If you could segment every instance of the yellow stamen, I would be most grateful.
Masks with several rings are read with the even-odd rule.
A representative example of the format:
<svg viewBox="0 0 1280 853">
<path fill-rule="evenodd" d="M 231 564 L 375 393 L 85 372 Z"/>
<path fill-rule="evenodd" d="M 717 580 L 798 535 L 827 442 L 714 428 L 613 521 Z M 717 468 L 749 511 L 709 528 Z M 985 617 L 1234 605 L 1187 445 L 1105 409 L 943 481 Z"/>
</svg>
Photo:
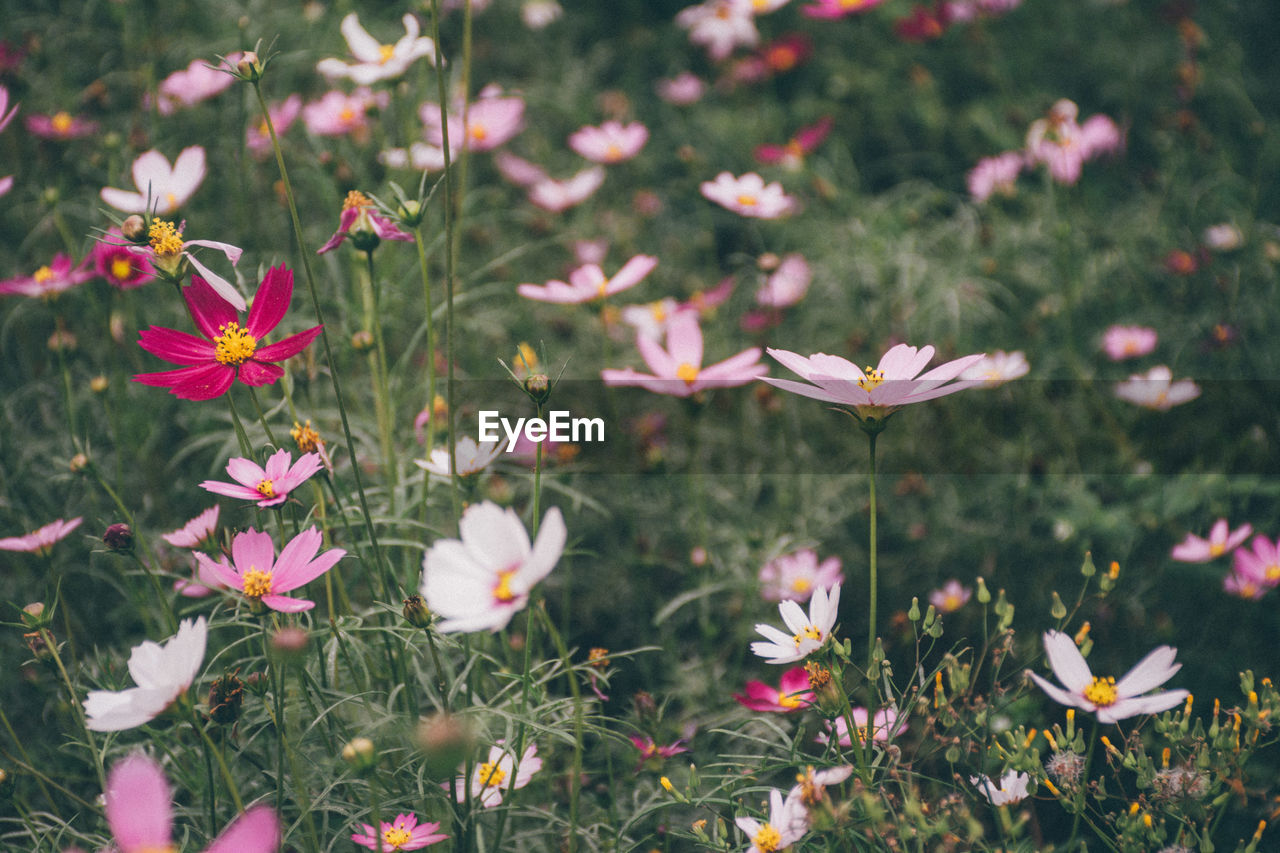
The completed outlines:
<svg viewBox="0 0 1280 853">
<path fill-rule="evenodd" d="M 312 428 L 309 418 L 304 426 L 295 421 L 290 433 L 298 447 L 301 453 L 315 452 L 321 445 L 321 438 L 317 431 Z"/>
<path fill-rule="evenodd" d="M 844 10 L 850 10 L 859 8 L 864 4 L 865 0 L 840 0 L 839 6 Z"/>
<path fill-rule="evenodd" d="M 380 53 L 378 64 L 384 65 L 393 58 L 395 50 L 393 45 L 379 45 L 379 55 Z"/>
<path fill-rule="evenodd" d="M 349 107 L 344 107 L 339 114 L 339 118 L 342 123 L 348 124 L 354 121 L 356 115 L 354 110 Z"/>
<path fill-rule="evenodd" d="M 693 365 L 686 362 L 680 364 L 676 371 L 676 377 L 691 386 L 696 380 L 699 373 L 699 369 Z"/>
<path fill-rule="evenodd" d="M 132 276 L 133 272 L 133 268 L 132 263 L 126 258 L 122 257 L 118 257 L 112 260 L 110 267 L 110 273 L 112 278 L 119 280 L 126 280 Z"/>
<path fill-rule="evenodd" d="M 171 192 L 167 192 L 165 197 L 166 199 L 167 207 L 171 210 L 177 206 L 177 198 L 175 194 Z"/>
<path fill-rule="evenodd" d="M 778 830 L 774 828 L 771 824 L 765 823 L 753 837 L 753 844 L 762 853 L 773 853 L 778 850 L 781 843 L 781 836 Z"/>
<path fill-rule="evenodd" d="M 798 577 L 792 581 L 790 586 L 792 591 L 802 595 L 808 592 L 812 589 L 812 584 L 809 579 L 802 577 Z"/>
<path fill-rule="evenodd" d="M 607 146 L 604 157 L 607 160 L 612 162 L 621 159 L 623 155 L 622 149 L 616 143 L 612 143 Z"/>
<path fill-rule="evenodd" d="M 793 635 L 793 641 L 798 648 L 805 638 L 817 641 L 822 639 L 821 632 L 814 625 L 809 625 L 804 628 L 802 632 Z"/>
<path fill-rule="evenodd" d="M 272 571 L 263 572 L 252 567 L 242 577 L 244 595 L 253 598 L 259 598 L 272 592 Z"/>
<path fill-rule="evenodd" d="M 35 282 L 42 284 L 52 279 L 54 275 L 50 267 L 46 265 L 36 270 L 32 276 Z"/>
<path fill-rule="evenodd" d="M 660 324 L 666 321 L 666 311 L 661 302 L 655 302 L 650 305 L 650 311 L 654 321 Z"/>
<path fill-rule="evenodd" d="M 245 330 L 241 329 L 235 321 L 219 326 L 219 335 L 214 339 L 215 347 L 215 358 L 219 363 L 230 366 L 237 366 L 252 358 L 256 350 L 256 339 Z"/>
<path fill-rule="evenodd" d="M 487 130 L 483 125 L 477 124 L 471 124 L 468 129 L 469 134 L 476 142 L 482 142 L 487 138 L 488 134 Z"/>
<path fill-rule="evenodd" d="M 277 496 L 273 485 L 273 481 L 269 479 L 264 479 L 259 482 L 255 488 L 264 498 L 271 499 Z"/>
<path fill-rule="evenodd" d="M 477 770 L 477 780 L 482 787 L 497 787 L 503 782 L 506 776 L 506 772 L 499 767 L 497 762 L 486 762 L 481 764 Z"/>
<path fill-rule="evenodd" d="M 372 206 L 371 200 L 361 192 L 356 190 L 350 190 L 343 201 L 342 209 L 345 211 L 354 208 L 360 208 Z"/>
<path fill-rule="evenodd" d="M 66 111 L 60 111 L 52 117 L 51 122 L 52 127 L 55 132 L 60 135 L 65 135 L 70 131 L 73 124 L 73 119 Z"/>
<path fill-rule="evenodd" d="M 512 591 L 510 585 L 512 577 L 516 574 L 516 569 L 499 572 L 499 580 L 493 590 L 494 599 L 499 602 L 508 603 L 515 600 L 516 596 Z"/>
<path fill-rule="evenodd" d="M 1211 557 L 1217 557 L 1222 555 L 1225 551 L 1225 543 L 1213 542 L 1210 546 L 1210 553 Z"/>
<path fill-rule="evenodd" d="M 881 385 L 884 381 L 884 372 L 869 366 L 864 371 L 865 375 L 863 379 L 858 380 L 857 384 L 865 391 L 869 391 Z"/>
<path fill-rule="evenodd" d="M 1118 697 L 1114 678 L 1094 678 L 1093 682 L 1082 691 L 1084 698 L 1098 707 L 1106 707 L 1115 703 Z"/>
<path fill-rule="evenodd" d="M 179 255 L 183 249 L 182 232 L 177 230 L 173 223 L 162 219 L 154 219 L 149 228 L 148 233 L 150 246 L 158 257 L 167 258 Z"/>
<path fill-rule="evenodd" d="M 397 850 L 403 845 L 409 842 L 412 837 L 411 833 L 399 827 L 391 827 L 383 831 L 383 839 L 386 845 Z"/>
<path fill-rule="evenodd" d="M 790 709 L 801 708 L 804 704 L 802 701 L 794 697 L 783 691 L 779 691 L 777 695 L 777 703 L 781 706 Z"/>
<path fill-rule="evenodd" d="M 740 194 L 736 199 L 738 204 L 747 207 L 752 207 L 758 204 L 758 200 L 755 196 L 747 194 Z"/>
</svg>

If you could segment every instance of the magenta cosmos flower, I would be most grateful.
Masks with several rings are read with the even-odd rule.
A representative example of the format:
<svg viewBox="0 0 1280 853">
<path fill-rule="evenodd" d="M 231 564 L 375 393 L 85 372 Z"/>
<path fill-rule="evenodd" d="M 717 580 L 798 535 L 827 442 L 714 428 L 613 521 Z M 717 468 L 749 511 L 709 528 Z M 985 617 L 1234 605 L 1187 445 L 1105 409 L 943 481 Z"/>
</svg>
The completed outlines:
<svg viewBox="0 0 1280 853">
<path fill-rule="evenodd" d="M 1047 657 L 1054 674 L 1063 686 L 1057 686 L 1031 671 L 1026 672 L 1050 697 L 1061 704 L 1095 713 L 1100 723 L 1112 723 L 1135 716 L 1162 712 L 1180 704 L 1189 693 L 1183 689 L 1143 695 L 1167 681 L 1182 667 L 1174 662 L 1176 649 L 1168 646 L 1161 646 L 1152 651 L 1118 681 L 1112 677 L 1095 677 L 1071 637 L 1061 632 L 1049 631 L 1042 635 Z"/>
<path fill-rule="evenodd" d="M 205 148 L 197 145 L 183 149 L 172 165 L 162 153 L 153 149 L 138 156 L 132 166 L 132 175 L 137 191 L 133 192 L 107 187 L 100 191 L 100 196 L 105 203 L 125 213 L 143 213 L 149 211 L 154 215 L 163 216 L 170 215 L 188 201 L 201 184 L 207 173 Z M 228 81 L 233 79 L 224 74 Z"/>
<path fill-rule="evenodd" d="M 24 121 L 27 128 L 33 135 L 52 140 L 72 140 L 92 135 L 98 131 L 99 123 L 75 116 L 65 111 L 60 111 L 52 115 L 34 114 L 27 116 Z"/>
<path fill-rule="evenodd" d="M 703 182 L 700 187 L 703 196 L 731 211 L 750 218 L 775 219 L 793 212 L 796 206 L 795 199 L 787 195 L 777 181 L 766 185 L 761 175 L 753 172 L 737 177 L 726 171 L 719 174 L 714 181 Z"/>
<path fill-rule="evenodd" d="M 48 265 L 42 265 L 29 276 L 18 276 L 0 282 L 0 295 L 22 295 L 34 298 L 52 298 L 93 278 L 94 274 L 88 267 L 88 257 L 77 266 L 69 255 L 57 253 Z"/>
<path fill-rule="evenodd" d="M 406 13 L 402 19 L 406 33 L 393 44 L 382 44 L 372 37 L 360 23 L 357 14 L 353 12 L 345 16 L 340 25 L 340 30 L 356 62 L 349 64 L 333 57 L 322 60 L 317 64 L 317 70 L 329 79 L 347 78 L 359 85 L 369 85 L 375 82 L 400 77 L 417 59 L 424 58 L 434 64 L 434 43 L 431 38 L 420 36 L 420 26 L 415 16 Z"/>
<path fill-rule="evenodd" d="M 147 257 L 134 251 L 127 245 L 119 229 L 113 226 L 94 246 L 92 253 L 92 259 L 95 272 L 110 284 L 122 290 L 141 286 L 154 279 L 154 272 Z"/>
<path fill-rule="evenodd" d="M 757 146 L 754 153 L 758 162 L 768 165 L 780 165 L 790 170 L 798 170 L 803 164 L 805 156 L 815 150 L 828 135 L 833 125 L 833 119 L 828 116 L 820 119 L 815 124 L 801 128 L 792 139 L 784 145 L 768 144 Z"/>
<path fill-rule="evenodd" d="M 82 517 L 77 517 L 67 521 L 58 519 L 28 534 L 0 539 L 0 550 L 35 553 L 43 555 L 48 554 L 54 544 L 67 536 L 82 523 Z"/>
<path fill-rule="evenodd" d="M 282 266 L 270 268 L 259 286 L 247 321 L 242 328 L 237 310 L 200 277 L 194 275 L 192 284 L 183 289 L 183 295 L 198 330 L 204 338 L 162 327 L 152 327 L 140 333 L 139 345 L 148 352 L 167 361 L 185 366 L 177 370 L 134 375 L 134 381 L 153 386 L 170 388 L 170 392 L 181 399 L 208 400 L 223 395 L 236 380 L 255 387 L 275 383 L 285 372 L 275 364 L 300 352 L 322 331 L 322 326 L 316 326 L 272 344 L 262 345 L 261 340 L 277 327 L 287 311 L 293 290 L 293 273 Z"/>
<path fill-rule="evenodd" d="M 974 354 L 951 361 L 920 375 L 935 353 L 933 345 L 919 348 L 899 343 L 883 355 L 877 367 L 867 367 L 865 372 L 843 358 L 819 353 L 806 358 L 790 351 L 769 349 L 770 355 L 811 384 L 791 380 L 766 378 L 766 382 L 788 391 L 819 400 L 851 407 L 858 418 L 864 421 L 882 421 L 903 406 L 943 396 L 980 384 L 980 380 L 955 380 L 963 371 L 983 358 L 984 354 Z"/>
<path fill-rule="evenodd" d="M 810 18 L 831 20 L 845 17 L 851 15 L 864 13 L 880 5 L 884 0 L 814 0 L 813 4 L 801 8 L 801 13 Z"/>
<path fill-rule="evenodd" d="M 655 393 L 686 397 L 707 389 L 741 386 L 762 377 L 767 371 L 767 367 L 759 363 L 761 348 L 753 347 L 709 367 L 702 367 L 703 353 L 703 339 L 696 313 L 682 311 L 673 316 L 667 326 L 667 350 L 643 335 L 637 335 L 636 346 L 653 375 L 643 374 L 631 368 L 602 370 L 604 384 L 612 386 L 637 386 Z"/>
<path fill-rule="evenodd" d="M 520 284 L 517 289 L 519 295 L 538 301 L 566 304 L 578 304 L 605 298 L 633 287 L 641 282 L 657 266 L 658 260 L 655 256 L 637 255 L 629 259 L 620 270 L 611 277 L 606 277 L 598 264 L 588 264 L 571 271 L 568 283 L 558 280 L 549 281 L 546 285 Z"/>
<path fill-rule="evenodd" d="M 351 237 L 356 248 L 362 251 L 372 251 L 383 239 L 399 241 L 414 241 L 413 235 L 403 231 L 392 222 L 377 212 L 371 200 L 363 194 L 354 190 L 349 192 L 344 200 L 338 231 L 316 253 L 322 254 L 337 248 L 347 237 Z"/>
<path fill-rule="evenodd" d="M 638 154 L 649 138 L 649 132 L 646 126 L 638 121 L 625 125 L 611 119 L 598 127 L 586 126 L 573 133 L 568 139 L 568 144 L 571 149 L 585 158 L 595 163 L 610 164 L 618 163 L 632 158 Z"/>
<path fill-rule="evenodd" d="M 640 772 L 648 762 L 652 762 L 660 767 L 662 760 L 681 753 L 688 752 L 688 748 L 684 746 L 684 740 L 680 739 L 668 745 L 662 746 L 658 745 L 652 737 L 646 736 L 632 735 L 629 740 L 639 753 L 635 772 Z"/>
<path fill-rule="evenodd" d="M 810 689 L 810 683 L 807 671 L 802 667 L 795 667 L 784 672 L 777 688 L 757 680 L 748 680 L 743 693 L 733 695 L 734 700 L 748 709 L 759 712 L 770 712 L 789 713 L 807 708 L 814 701 L 815 695 Z"/>
<path fill-rule="evenodd" d="M 256 501 L 259 507 L 267 508 L 281 504 L 286 500 L 290 492 L 323 468 L 323 461 L 319 453 L 314 452 L 302 454 L 296 463 L 292 463 L 290 451 L 281 448 L 268 458 L 265 470 L 249 459 L 238 457 L 231 459 L 226 468 L 227 473 L 238 483 L 227 483 L 219 481 L 204 481 L 200 486 L 214 493 L 237 498 Z"/>
<path fill-rule="evenodd" d="M 1171 556 L 1174 560 L 1200 563 L 1209 561 L 1235 549 L 1252 533 L 1252 525 L 1247 523 L 1230 532 L 1227 520 L 1223 517 L 1215 523 L 1207 540 L 1189 533 L 1184 541 L 1172 549 Z"/>
<path fill-rule="evenodd" d="M 217 562 L 200 552 L 195 555 L 200 567 L 200 578 L 206 585 L 228 587 L 242 593 L 253 602 L 281 612 L 299 612 L 309 610 L 316 605 L 313 601 L 280 595 L 303 586 L 331 569 L 346 553 L 344 549 L 334 548 L 316 556 L 324 537 L 314 526 L 301 532 L 286 544 L 277 559 L 272 538 L 269 534 L 250 529 L 237 535 L 232 542 L 231 563 L 221 556 Z"/>
<path fill-rule="evenodd" d="M 173 840 L 172 792 L 162 768 L 155 760 L 140 752 L 117 762 L 110 771 L 104 796 L 106 817 L 119 853 L 154 853 L 176 850 Z M 274 810 L 266 806 L 254 806 L 236 819 L 205 849 L 205 853 L 271 853 L 277 849 L 280 839 L 280 825 Z"/>
<path fill-rule="evenodd" d="M 767 562 L 758 572 L 762 598 L 771 601 L 791 600 L 801 602 L 807 601 L 815 590 L 828 588 L 843 580 L 841 560 L 833 555 L 820 563 L 817 554 L 813 549 L 803 549 L 794 553 L 781 555 Z"/>
<path fill-rule="evenodd" d="M 375 831 L 373 825 L 361 824 L 365 833 L 352 833 L 351 840 L 361 846 L 383 853 L 417 850 L 448 838 L 448 835 L 439 833 L 440 824 L 436 822 L 424 822 L 419 825 L 417 816 L 413 814 L 398 814 L 394 821 L 382 821 L 380 831 Z"/>
</svg>

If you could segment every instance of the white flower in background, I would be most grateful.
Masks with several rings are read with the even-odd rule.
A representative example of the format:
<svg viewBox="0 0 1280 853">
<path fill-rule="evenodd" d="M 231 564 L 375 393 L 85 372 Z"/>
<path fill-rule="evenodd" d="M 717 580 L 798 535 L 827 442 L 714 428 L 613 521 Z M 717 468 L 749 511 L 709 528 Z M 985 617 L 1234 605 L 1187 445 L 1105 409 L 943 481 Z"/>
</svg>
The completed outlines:
<svg viewBox="0 0 1280 853">
<path fill-rule="evenodd" d="M 978 380 L 983 384 L 979 387 L 991 388 L 1025 375 L 1029 372 L 1029 365 L 1022 351 L 1009 352 L 997 351 L 987 355 L 963 371 L 959 376 L 959 380 Z"/>
<path fill-rule="evenodd" d="M 199 187 L 207 174 L 205 149 L 197 145 L 183 149 L 172 165 L 164 155 L 154 148 L 138 156 L 132 166 L 132 174 L 138 193 L 112 188 L 102 188 L 100 198 L 107 204 L 125 213 L 143 213 L 148 211 L 157 216 L 169 215 L 186 203 Z"/>
<path fill-rule="evenodd" d="M 459 476 L 468 476 L 479 472 L 490 465 L 502 453 L 501 442 L 495 440 L 478 443 L 469 436 L 464 436 L 456 444 L 455 454 Z M 446 447 L 434 449 L 427 460 L 415 460 L 415 464 L 432 474 L 446 478 L 450 477 L 450 466 L 449 451 Z"/>
<path fill-rule="evenodd" d="M 1134 374 L 1126 381 L 1117 385 L 1115 389 L 1116 396 L 1134 404 L 1158 411 L 1166 411 L 1175 406 L 1197 398 L 1201 392 L 1195 382 L 1189 379 L 1173 382 L 1171 369 L 1163 364 L 1152 368 L 1144 374 Z"/>
<path fill-rule="evenodd" d="M 356 62 L 351 64 L 332 58 L 321 60 L 316 69 L 328 79 L 347 78 L 362 86 L 401 76 L 415 60 L 425 57 L 434 64 L 434 43 L 429 37 L 419 37 L 420 28 L 416 18 L 410 14 L 403 15 L 405 35 L 392 45 L 381 44 L 361 26 L 357 14 L 353 12 L 343 18 L 340 29 Z"/>
</svg>

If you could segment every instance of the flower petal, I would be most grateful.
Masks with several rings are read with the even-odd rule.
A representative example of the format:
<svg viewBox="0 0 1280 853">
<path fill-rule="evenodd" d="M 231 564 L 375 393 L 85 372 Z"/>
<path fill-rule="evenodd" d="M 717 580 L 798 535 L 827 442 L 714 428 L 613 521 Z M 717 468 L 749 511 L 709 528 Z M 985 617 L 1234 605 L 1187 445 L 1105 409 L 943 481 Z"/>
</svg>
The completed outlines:
<svg viewBox="0 0 1280 853">
<path fill-rule="evenodd" d="M 1047 631 L 1042 638 L 1049 663 L 1060 682 L 1072 693 L 1081 693 L 1093 682 L 1093 676 L 1083 656 L 1070 636 L 1056 631 Z"/>
<path fill-rule="evenodd" d="M 1124 699 L 1142 694 L 1164 683 L 1181 668 L 1181 664 L 1175 664 L 1176 649 L 1169 646 L 1159 646 L 1147 655 L 1117 682 L 1116 687 L 1117 695 Z"/>
<path fill-rule="evenodd" d="M 272 808 L 265 806 L 255 806 L 244 813 L 223 831 L 206 850 L 205 853 L 271 853 L 276 850 L 279 844 L 281 831 L 278 818 Z"/>
<path fill-rule="evenodd" d="M 183 295 L 197 329 L 212 342 L 221 334 L 220 327 L 240 320 L 235 307 L 229 302 L 202 277 L 193 275 L 191 284 L 183 288 Z"/>
<path fill-rule="evenodd" d="M 269 269 L 258 288 L 253 300 L 246 325 L 247 332 L 256 339 L 261 339 L 271 332 L 283 318 L 289 307 L 293 290 L 293 273 L 282 265 Z"/>
</svg>

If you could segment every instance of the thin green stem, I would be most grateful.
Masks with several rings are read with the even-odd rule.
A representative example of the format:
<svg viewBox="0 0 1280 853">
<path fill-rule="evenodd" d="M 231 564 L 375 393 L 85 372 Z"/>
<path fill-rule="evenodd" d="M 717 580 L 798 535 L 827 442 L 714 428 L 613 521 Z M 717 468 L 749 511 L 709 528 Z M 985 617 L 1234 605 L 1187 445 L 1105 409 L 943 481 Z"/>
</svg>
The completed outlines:
<svg viewBox="0 0 1280 853">
<path fill-rule="evenodd" d="M 226 396 L 231 414 L 234 428 L 240 448 L 241 453 L 247 458 L 252 458 L 252 448 L 237 410 L 232 394 L 228 393 Z"/>
<path fill-rule="evenodd" d="M 38 632 L 42 640 L 50 651 L 57 668 L 68 691 L 68 698 L 70 703 L 76 710 L 77 715 L 86 733 L 88 746 L 92 755 L 95 767 L 102 790 L 106 791 L 106 778 L 101 754 L 98 749 L 93 731 L 88 726 L 84 709 L 78 698 L 76 691 L 58 652 L 56 638 L 45 628 L 39 628 Z"/>
<path fill-rule="evenodd" d="M 220 748 L 213 741 L 201 722 L 193 704 L 188 700 L 186 700 L 193 726 L 205 742 L 211 749 L 213 755 L 219 766 L 222 776 L 238 812 L 244 812 L 244 805 L 235 782 Z"/>
<path fill-rule="evenodd" d="M 876 449 L 877 433 L 869 433 L 869 455 L 870 473 L 869 486 L 870 508 L 869 539 L 869 617 L 868 640 L 868 679 L 871 683 L 874 693 L 876 676 L 874 659 L 877 623 L 878 574 L 877 569 L 877 508 L 876 485 Z"/>
<path fill-rule="evenodd" d="M 22 740 L 16 733 L 2 707 L 0 707 L 0 720 L 17 747 L 19 753 L 32 774 L 54 813 L 57 814 L 57 805 L 45 784 L 43 775 L 35 772 L 33 764 L 26 750 Z M 89 806 L 85 801 L 79 800 L 82 804 Z"/>
<path fill-rule="evenodd" d="M 542 617 L 549 635 L 552 639 L 565 669 L 574 703 L 574 753 L 569 792 L 570 800 L 569 828 L 567 838 L 567 850 L 571 853 L 577 849 L 578 807 L 582 772 L 584 731 L 583 704 L 578 678 L 573 669 L 567 648 L 559 631 L 547 612 L 545 606 L 536 607 Z"/>
<path fill-rule="evenodd" d="M 266 417 L 265 412 L 259 401 L 256 390 L 253 386 L 247 386 L 249 390 L 250 396 L 259 419 L 264 429 L 266 437 L 272 446 L 279 449 L 281 445 L 276 440 L 272 432 Z"/>
<path fill-rule="evenodd" d="M 426 319 L 426 371 L 427 375 L 426 394 L 426 409 L 434 414 L 434 403 L 436 392 L 435 357 L 435 343 L 432 301 L 424 243 L 425 236 L 423 226 L 419 222 L 415 242 L 423 288 Z M 425 442 L 426 458 L 429 459 L 433 450 L 435 426 L 428 421 Z M 430 473 L 424 470 L 423 474 L 422 509 L 425 522 L 430 478 Z"/>
<path fill-rule="evenodd" d="M 375 379 L 375 412 L 379 427 L 379 433 L 388 487 L 388 496 L 393 516 L 395 511 L 396 470 L 392 434 L 393 407 L 390 392 L 386 352 L 383 333 L 380 306 L 380 292 L 376 278 L 372 251 L 366 251 L 369 292 L 371 301 L 372 315 L 369 319 L 375 343 L 376 362 Z"/>
</svg>

